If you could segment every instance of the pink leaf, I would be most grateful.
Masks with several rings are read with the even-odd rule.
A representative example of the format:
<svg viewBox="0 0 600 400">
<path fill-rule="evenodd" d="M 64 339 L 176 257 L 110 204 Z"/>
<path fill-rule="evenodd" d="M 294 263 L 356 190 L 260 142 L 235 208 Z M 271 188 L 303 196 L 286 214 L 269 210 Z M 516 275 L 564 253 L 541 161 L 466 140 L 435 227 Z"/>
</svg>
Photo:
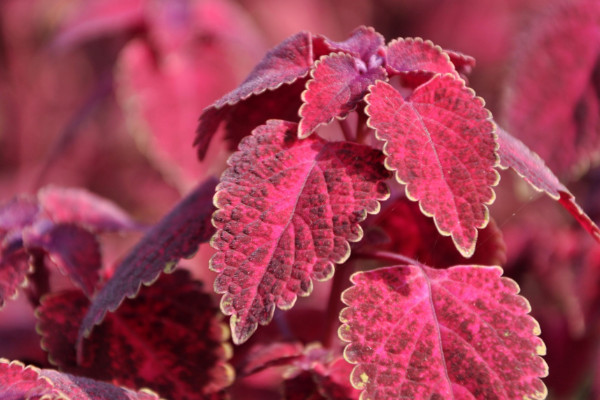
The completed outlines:
<svg viewBox="0 0 600 400">
<path fill-rule="evenodd" d="M 369 70 L 354 57 L 343 53 L 340 53 L 322 57 L 317 63 L 311 74 L 313 78 L 307 82 L 307 90 L 301 95 L 304 102 L 299 112 L 301 119 L 298 133 L 301 138 L 309 136 L 318 126 L 328 123 L 335 117 L 342 119 L 355 108 L 357 103 L 362 100 L 367 91 L 368 86 L 380 79 L 386 79 L 386 72 L 380 65 Z"/>
<path fill-rule="evenodd" d="M 600 3 L 595 0 L 579 0 L 563 2 L 556 2 L 528 24 L 529 28 L 523 35 L 522 45 L 513 57 L 515 61 L 506 83 L 506 94 L 504 104 L 503 122 L 506 128 L 542 157 L 550 168 L 561 176 L 587 170 L 591 162 L 597 161 L 600 148 L 600 123 L 598 111 L 600 82 L 600 30 L 598 22 L 600 18 Z"/>
<path fill-rule="evenodd" d="M 385 41 L 382 35 L 375 31 L 372 27 L 360 26 L 352 32 L 351 37 L 342 42 L 335 42 L 325 38 L 325 45 L 330 48 L 331 52 L 337 52 L 342 51 L 362 60 L 367 63 L 368 63 L 371 58 L 381 52 L 384 47 Z"/>
<path fill-rule="evenodd" d="M 141 290 L 137 298 L 124 302 L 116 312 L 107 316 L 105 320 L 83 343 L 81 361 L 77 362 L 75 347 L 80 323 L 90 303 L 79 291 L 63 291 L 44 297 L 41 306 L 35 311 L 38 318 L 37 330 L 42 336 L 42 345 L 49 353 L 49 358 L 63 370 L 101 380 L 113 381 L 128 387 L 149 387 L 166 397 L 177 398 L 197 398 L 217 392 L 230 384 L 233 378 L 232 367 L 226 362 L 232 352 L 224 341 L 228 339 L 227 329 L 222 322 L 222 316 L 213 304 L 210 296 L 204 293 L 199 282 L 191 280 L 188 271 L 179 270 L 171 275 L 165 275 L 152 286 Z"/>
<path fill-rule="evenodd" d="M 214 231 L 210 223 L 210 216 L 214 209 L 211 201 L 216 183 L 216 179 L 210 178 L 200 185 L 176 205 L 174 209 L 149 231 L 145 235 L 118 266 L 113 276 L 95 297 L 81 325 L 78 341 L 89 335 L 94 325 L 100 324 L 107 311 L 115 311 L 124 298 L 136 296 L 141 284 L 148 285 L 155 281 L 163 270 L 170 271 L 181 258 L 191 256 L 197 251 L 199 244 L 208 240 Z"/>
<path fill-rule="evenodd" d="M 48 254 L 51 260 L 58 268 L 62 274 L 68 276 L 75 284 L 81 288 L 88 297 L 92 295 L 99 279 L 99 271 L 102 267 L 100 247 L 96 236 L 85 229 L 73 224 L 63 224 L 53 225 L 39 224 L 32 229 L 26 231 L 24 235 L 25 246 L 30 251 L 35 248 L 41 249 Z"/>
<path fill-rule="evenodd" d="M 571 193 L 565 186 L 560 183 L 558 179 L 539 157 L 520 141 L 502 129 L 498 129 L 497 133 L 500 146 L 498 152 L 500 159 L 500 166 L 503 168 L 512 168 L 527 182 L 535 189 L 544 192 L 554 199 L 558 201 L 597 241 L 600 241 L 600 229 L 581 208 L 575 201 L 575 197 Z"/>
<path fill-rule="evenodd" d="M 456 70 L 447 53 L 443 51 L 441 47 L 433 44 L 431 41 L 418 38 L 399 38 L 389 43 L 387 50 L 387 65 L 389 74 L 398 74 L 402 75 L 403 83 L 410 87 L 416 87 L 430 79 L 436 73 L 449 73 L 458 77 Z"/>
<path fill-rule="evenodd" d="M 10 361 L 0 357 L 0 387 L 2 391 L 0 397 L 7 400 L 18 399 L 66 399 L 89 400 L 158 400 L 158 396 L 147 389 L 136 392 L 107 383 L 71 375 L 48 369 L 39 369 L 33 366 L 26 366 L 17 361 Z"/>
<path fill-rule="evenodd" d="M 494 133 L 495 125 L 491 122 L 490 113 L 483 106 L 483 100 L 474 96 L 473 91 L 465 87 L 463 81 L 448 75 L 437 75 L 428 82 L 420 86 L 405 100 L 398 91 L 388 84 L 380 81 L 371 87 L 371 92 L 367 97 L 368 125 L 375 129 L 377 138 L 385 141 L 386 167 L 395 171 L 397 180 L 406 185 L 406 194 L 411 200 L 418 201 L 421 209 L 426 215 L 433 216 L 440 233 L 451 236 L 457 248 L 463 256 L 469 257 L 473 254 L 477 237 L 477 228 L 484 228 L 490 219 L 486 205 L 493 202 L 495 197 L 492 187 L 498 183 L 499 175 L 494 168 L 497 164 L 496 145 Z"/>
<path fill-rule="evenodd" d="M 456 70 L 463 78 L 470 73 L 475 66 L 476 62 L 475 58 L 466 54 L 456 51 L 452 50 L 444 49 L 444 52 L 447 53 L 450 59 Z"/>
<path fill-rule="evenodd" d="M 349 342 L 344 353 L 349 362 L 357 364 L 350 378 L 354 387 L 364 390 L 362 397 L 426 399 L 441 398 L 497 399 L 510 400 L 519 398 L 544 399 L 548 393 L 540 378 L 547 375 L 547 367 L 540 355 L 545 355 L 545 347 L 539 336 L 539 325 L 528 313 L 530 309 L 528 302 L 518 294 L 518 284 L 507 278 L 501 278 L 502 268 L 464 265 L 439 270 L 420 265 L 399 265 L 355 274 L 351 279 L 355 285 L 343 293 L 342 299 L 349 307 L 341 311 L 340 318 L 343 323 L 339 331 L 340 337 Z"/>
<path fill-rule="evenodd" d="M 64 188 L 49 186 L 41 190 L 38 194 L 39 203 L 43 210 L 52 221 L 57 224 L 61 223 L 74 224 L 84 227 L 93 232 L 119 231 L 139 229 L 139 225 L 135 223 L 125 211 L 112 202 L 92 193 L 82 189 Z"/>
<path fill-rule="evenodd" d="M 213 216 L 213 223 L 218 229 L 210 244 L 218 251 L 211 261 L 211 269 L 219 273 L 215 283 L 215 292 L 224 294 L 220 307 L 226 315 L 231 315 L 232 338 L 236 344 L 247 340 L 259 324 L 266 325 L 271 321 L 275 308 L 288 309 L 293 306 L 298 295 L 307 296 L 312 290 L 312 280 L 328 280 L 334 272 L 333 264 L 345 261 L 349 255 L 348 241 L 359 241 L 363 232 L 358 224 L 369 213 L 379 212 L 379 201 L 388 197 L 387 187 L 383 182 L 389 175 L 382 166 L 383 154 L 367 146 L 344 142 L 327 142 L 317 137 L 301 140 L 296 137 L 297 124 L 273 120 L 257 129 L 240 143 L 240 150 L 233 154 L 217 188 L 215 203 L 219 210 Z"/>
</svg>

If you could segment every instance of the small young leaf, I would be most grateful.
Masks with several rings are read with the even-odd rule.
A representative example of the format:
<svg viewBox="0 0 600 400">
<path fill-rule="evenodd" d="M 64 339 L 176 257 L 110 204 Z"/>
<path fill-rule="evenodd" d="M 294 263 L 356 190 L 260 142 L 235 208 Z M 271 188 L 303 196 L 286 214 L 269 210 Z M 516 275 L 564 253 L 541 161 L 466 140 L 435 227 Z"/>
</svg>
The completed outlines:
<svg viewBox="0 0 600 400">
<path fill-rule="evenodd" d="M 434 45 L 431 41 L 418 38 L 399 38 L 389 43 L 387 50 L 387 68 L 389 75 L 398 74 L 402 75 L 403 83 L 408 86 L 414 88 L 430 79 L 436 73 L 449 73 L 458 77 L 458 74 L 447 53 L 444 52 L 440 46 Z"/>
<path fill-rule="evenodd" d="M 95 297 L 81 325 L 79 333 L 78 342 L 82 340 L 83 336 L 88 336 L 94 325 L 100 324 L 107 311 L 115 311 L 125 297 L 134 297 L 142 284 L 148 285 L 155 281 L 163 270 L 169 270 L 182 258 L 191 256 L 197 251 L 199 244 L 208 240 L 214 231 L 210 223 L 210 216 L 214 209 L 211 201 L 216 183 L 216 179 L 210 178 L 195 189 L 176 205 L 174 209 L 152 228 L 144 236 L 117 267 L 113 276 Z"/>
<path fill-rule="evenodd" d="M 210 243 L 217 251 L 211 261 L 211 269 L 219 273 L 215 283 L 215 292 L 223 294 L 221 308 L 226 315 L 231 315 L 232 336 L 235 343 L 244 343 L 260 324 L 265 325 L 271 321 L 276 306 L 282 309 L 291 309 L 298 295 L 307 296 L 312 290 L 312 279 L 328 280 L 334 272 L 333 264 L 343 262 L 350 255 L 348 241 L 358 241 L 363 236 L 359 224 L 368 214 L 379 211 L 379 200 L 387 199 L 388 191 L 383 181 L 390 175 L 382 166 L 383 154 L 367 146 L 344 142 L 327 142 L 317 137 L 300 140 L 296 137 L 297 123 L 272 120 L 257 129 L 240 143 L 240 150 L 232 155 L 228 162 L 230 166 L 223 174 L 214 201 L 219 210 L 213 216 L 213 223 L 218 230 Z"/>
<path fill-rule="evenodd" d="M 597 241 L 600 241 L 600 229 L 581 208 L 576 202 L 572 193 L 565 187 L 545 164 L 536 153 L 532 152 L 527 146 L 504 130 L 499 128 L 497 131 L 498 142 L 500 146 L 498 152 L 500 159 L 500 167 L 507 169 L 512 168 L 527 182 L 535 189 L 544 192 L 554 199 L 558 201 Z"/>
<path fill-rule="evenodd" d="M 328 123 L 334 118 L 343 118 L 356 107 L 357 103 L 362 100 L 367 91 L 368 86 L 379 80 L 387 79 L 385 71 L 380 65 L 369 69 L 359 60 L 348 54 L 340 53 L 322 57 L 311 73 L 312 79 L 308 81 L 306 91 L 302 94 L 303 104 L 299 112 L 301 119 L 298 133 L 300 138 L 308 137 L 319 125 Z"/>
<path fill-rule="evenodd" d="M 205 109 L 201 116 L 194 145 L 197 146 L 199 158 L 203 159 L 210 143 L 221 121 L 230 119 L 230 114 L 237 104 L 253 96 L 263 96 L 268 91 L 276 91 L 287 99 L 292 96 L 285 95 L 289 85 L 306 76 L 311 68 L 315 59 L 328 52 L 321 37 L 315 37 L 309 32 L 301 32 L 288 38 L 271 50 L 265 56 L 242 83 L 234 90 L 227 94 Z M 274 110 L 265 109 L 269 114 L 265 117 L 270 118 L 274 117 L 283 118 L 283 114 L 290 110 L 279 107 Z M 230 136 L 241 137 L 240 133 L 229 132 Z M 248 129 L 253 129 L 255 125 Z"/>
<path fill-rule="evenodd" d="M 64 223 L 77 225 L 85 228 L 92 232 L 106 232 L 121 231 L 139 229 L 139 225 L 132 220 L 128 214 L 115 204 L 110 201 L 83 189 L 63 188 L 49 186 L 42 189 L 38 194 L 39 203 L 45 214 L 56 224 Z"/>
<path fill-rule="evenodd" d="M 10 361 L 0 357 L 0 398 L 4 400 L 31 399 L 64 400 L 159 400 L 157 395 L 146 389 L 136 392 L 107 383 L 101 382 L 48 369 L 39 369 L 33 366 L 26 366 L 17 361 Z"/>
<path fill-rule="evenodd" d="M 354 274 L 351 279 L 355 285 L 342 294 L 342 299 L 348 307 L 340 313 L 341 326 L 339 332 L 340 338 L 348 342 L 344 355 L 349 362 L 357 364 L 351 376 L 353 386 L 364 391 L 363 398 L 385 398 L 436 399 L 455 398 L 512 400 L 517 398 L 544 399 L 548 391 L 540 379 L 547 375 L 547 367 L 540 355 L 545 355 L 545 347 L 539 336 L 539 325 L 528 313 L 530 309 L 528 302 L 517 294 L 519 289 L 514 281 L 501 277 L 502 270 L 498 267 L 464 265 L 443 269 L 434 269 L 421 265 L 400 265 Z"/>
<path fill-rule="evenodd" d="M 421 209 L 426 215 L 433 216 L 441 235 L 451 235 L 457 248 L 463 256 L 470 257 L 474 252 L 477 236 L 477 228 L 485 228 L 489 219 L 487 205 L 494 201 L 495 195 L 492 187 L 498 183 L 499 176 L 495 168 L 497 160 L 494 126 L 489 113 L 483 106 L 483 100 L 474 96 L 473 91 L 465 87 L 463 81 L 450 75 L 436 75 L 426 83 L 420 86 L 405 100 L 400 93 L 389 84 L 379 81 L 370 88 L 371 93 L 367 97 L 368 125 L 376 130 L 377 139 L 385 141 L 386 167 L 395 171 L 397 180 L 406 185 L 406 194 L 411 200 L 418 201 Z"/>
<path fill-rule="evenodd" d="M 352 32 L 349 38 L 342 42 L 338 42 L 325 39 L 325 45 L 333 52 L 337 52 L 342 51 L 362 60 L 364 62 L 368 64 L 369 60 L 375 55 L 376 55 L 384 48 L 385 42 L 384 37 L 373 29 L 372 27 L 360 26 Z"/>
<path fill-rule="evenodd" d="M 204 293 L 200 284 L 191 280 L 188 271 L 179 270 L 172 274 L 163 276 L 151 287 L 143 288 L 135 299 L 124 302 L 116 312 L 108 315 L 105 320 L 83 343 L 80 363 L 77 363 L 75 346 L 80 322 L 89 306 L 89 301 L 79 291 L 64 291 L 44 297 L 36 313 L 38 320 L 37 330 L 42 336 L 42 345 L 49 353 L 49 359 L 63 370 L 101 380 L 117 382 L 121 385 L 132 387 L 149 387 L 167 397 L 185 399 L 192 399 L 217 392 L 230 384 L 233 378 L 232 367 L 226 362 L 230 355 L 230 350 L 224 342 L 228 337 L 227 329 L 223 324 L 217 308 L 213 306 L 210 296 Z"/>
<path fill-rule="evenodd" d="M 24 241 L 26 248 L 30 251 L 35 248 L 43 250 L 47 254 L 63 275 L 68 276 L 75 284 L 81 288 L 88 297 L 92 295 L 99 279 L 99 271 L 102 265 L 101 260 L 100 246 L 95 235 L 85 229 L 73 224 L 60 224 L 56 225 L 38 224 L 34 228 L 26 231 L 24 235 Z"/>
</svg>

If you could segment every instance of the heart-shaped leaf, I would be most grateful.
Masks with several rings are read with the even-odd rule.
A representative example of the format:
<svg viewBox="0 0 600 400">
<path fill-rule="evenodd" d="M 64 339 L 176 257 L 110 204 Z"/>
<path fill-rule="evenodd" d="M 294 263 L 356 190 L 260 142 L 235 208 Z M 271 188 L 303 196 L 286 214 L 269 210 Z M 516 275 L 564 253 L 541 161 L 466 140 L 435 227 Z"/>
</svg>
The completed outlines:
<svg viewBox="0 0 600 400">
<path fill-rule="evenodd" d="M 200 243 L 207 241 L 214 231 L 210 223 L 210 217 L 214 209 L 211 201 L 216 183 L 215 178 L 209 178 L 195 189 L 177 204 L 173 210 L 151 229 L 145 235 L 118 266 L 113 276 L 95 297 L 81 325 L 78 341 L 89 335 L 94 325 L 100 324 L 107 311 L 115 311 L 125 297 L 134 297 L 142 284 L 149 285 L 154 282 L 163 270 L 170 271 L 181 258 L 192 256 L 197 250 Z"/>
<path fill-rule="evenodd" d="M 8 400 L 19 399 L 80 400 L 159 400 L 158 395 L 146 389 L 136 392 L 107 383 L 46 369 L 39 369 L 33 366 L 26 366 L 17 361 L 10 361 L 0 357 L 0 387 L 2 391 L 0 398 Z"/>
<path fill-rule="evenodd" d="M 495 195 L 492 188 L 500 179 L 495 167 L 497 163 L 496 144 L 494 132 L 495 128 L 489 112 L 483 107 L 483 100 L 474 96 L 473 91 L 465 87 L 463 81 L 450 75 L 436 75 L 426 83 L 420 86 L 406 99 L 390 85 L 381 81 L 372 86 L 368 95 L 366 112 L 369 116 L 368 125 L 376 130 L 377 139 L 385 141 L 386 167 L 395 171 L 397 180 L 406 185 L 406 194 L 412 200 L 419 201 L 420 208 L 425 214 L 433 217 L 440 234 L 451 236 L 457 248 L 463 256 L 470 257 L 474 252 L 477 236 L 477 228 L 484 228 L 489 221 L 487 205 L 494 201 Z"/>
<path fill-rule="evenodd" d="M 342 299 L 348 307 L 340 313 L 341 326 L 339 332 L 340 338 L 348 342 L 344 355 L 349 362 L 357 364 L 352 373 L 351 380 L 354 387 L 364 390 L 362 398 L 378 398 L 443 399 L 447 398 L 482 399 L 545 399 L 548 390 L 539 378 L 547 375 L 547 367 L 540 355 L 545 355 L 545 347 L 539 336 L 539 325 L 528 313 L 530 309 L 528 302 L 516 293 L 520 290 L 514 281 L 501 277 L 502 268 L 464 265 L 443 269 L 435 269 L 420 265 L 399 265 L 354 274 L 351 279 L 355 285 L 342 294 Z"/>
<path fill-rule="evenodd" d="M 232 338 L 236 344 L 247 340 L 260 324 L 265 325 L 271 321 L 275 308 L 288 309 L 293 306 L 298 295 L 307 296 L 312 290 L 312 279 L 327 280 L 334 274 L 333 263 L 341 263 L 348 258 L 350 249 L 348 241 L 359 241 L 363 232 L 358 224 L 369 213 L 379 212 L 379 201 L 388 197 L 388 190 L 383 181 L 390 175 L 382 166 L 383 154 L 367 146 L 344 142 L 327 142 L 317 137 L 300 140 L 296 136 L 297 124 L 273 120 L 257 129 L 240 143 L 240 150 L 232 155 L 228 162 L 230 166 L 223 174 L 214 201 L 219 210 L 213 215 L 213 223 L 218 230 L 210 243 L 218 251 L 211 260 L 211 269 L 219 273 L 215 283 L 215 291 L 222 294 L 221 309 L 227 315 L 231 315 Z"/>
<path fill-rule="evenodd" d="M 191 399 L 217 392 L 230 384 L 233 378 L 233 368 L 226 362 L 232 352 L 224 342 L 229 336 L 218 309 L 212 305 L 211 297 L 203 292 L 201 284 L 191 280 L 188 271 L 179 270 L 170 275 L 164 275 L 152 287 L 143 288 L 135 299 L 125 301 L 117 311 L 108 315 L 105 320 L 83 343 L 79 363 L 75 351 L 79 325 L 89 306 L 89 300 L 78 291 L 65 291 L 45 296 L 36 312 L 38 319 L 37 331 L 42 335 L 42 345 L 49 353 L 49 359 L 63 370 L 101 380 L 113 381 L 128 387 L 149 387 L 166 397 Z"/>
<path fill-rule="evenodd" d="M 306 91 L 302 94 L 303 104 L 299 112 L 301 119 L 298 133 L 300 138 L 308 137 L 319 125 L 329 123 L 334 117 L 343 118 L 356 107 L 357 103 L 362 100 L 367 91 L 367 87 L 379 79 L 386 79 L 386 74 L 384 69 L 378 65 L 372 68 L 368 69 L 362 61 L 348 54 L 339 53 L 323 57 L 319 60 L 311 73 L 312 79 L 308 81 Z"/>
<path fill-rule="evenodd" d="M 581 208 L 576 202 L 572 193 L 565 187 L 545 164 L 536 153 L 532 152 L 527 146 L 504 130 L 498 129 L 497 134 L 499 145 L 500 166 L 503 168 L 512 168 L 527 182 L 535 189 L 544 192 L 554 199 L 558 201 L 581 225 L 585 229 L 598 241 L 600 241 L 600 229 Z"/>
</svg>

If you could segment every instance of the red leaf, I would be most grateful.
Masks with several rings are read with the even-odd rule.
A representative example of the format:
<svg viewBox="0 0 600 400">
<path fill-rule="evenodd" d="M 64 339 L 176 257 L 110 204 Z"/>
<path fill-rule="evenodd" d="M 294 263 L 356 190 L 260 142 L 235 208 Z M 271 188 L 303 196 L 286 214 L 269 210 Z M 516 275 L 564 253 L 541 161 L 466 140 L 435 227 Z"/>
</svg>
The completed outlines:
<svg viewBox="0 0 600 400">
<path fill-rule="evenodd" d="M 135 392 L 106 383 L 71 375 L 48 369 L 39 369 L 33 366 L 26 366 L 17 361 L 11 361 L 0 358 L 0 386 L 2 399 L 58 399 L 95 400 L 158 400 L 158 396 L 148 390 L 143 390 L 139 392 Z"/>
<path fill-rule="evenodd" d="M 362 60 L 367 64 L 373 56 L 381 53 L 385 44 L 385 38 L 371 27 L 361 26 L 354 30 L 349 38 L 342 42 L 335 42 L 325 38 L 325 45 L 333 52 L 337 52 L 342 51 Z"/>
<path fill-rule="evenodd" d="M 99 271 L 102 267 L 100 247 L 95 235 L 77 225 L 67 224 L 37 224 L 34 228 L 26 231 L 24 235 L 25 245 L 29 252 L 36 248 L 41 249 L 47 254 L 63 275 L 67 276 L 91 298 L 99 279 Z"/>
<path fill-rule="evenodd" d="M 296 136 L 297 124 L 272 120 L 257 129 L 240 143 L 240 150 L 233 154 L 217 188 L 215 203 L 219 210 L 213 215 L 213 223 L 218 229 L 211 243 L 217 252 L 211 261 L 211 269 L 219 273 L 215 283 L 215 292 L 224 294 L 220 307 L 226 315 L 231 315 L 232 336 L 235 343 L 244 343 L 260 324 L 265 325 L 271 321 L 275 308 L 288 309 L 292 307 L 298 295 L 307 296 L 312 290 L 312 280 L 328 280 L 334 272 L 333 264 L 345 261 L 349 255 L 348 241 L 359 241 L 363 232 L 358 224 L 369 213 L 379 212 L 379 201 L 388 197 L 387 187 L 382 181 L 389 176 L 381 164 L 383 154 L 367 146 L 343 142 L 330 143 L 316 137 L 298 141 Z"/>
<path fill-rule="evenodd" d="M 99 324 L 107 312 L 116 310 L 124 298 L 136 296 L 141 284 L 148 285 L 155 281 L 163 270 L 170 271 L 181 258 L 192 256 L 197 250 L 200 243 L 207 241 L 214 231 L 209 222 L 210 216 L 214 209 L 211 201 L 216 183 L 216 179 L 210 178 L 200 185 L 176 205 L 174 209 L 152 228 L 144 236 L 117 267 L 113 276 L 95 297 L 81 325 L 78 341 L 89 335 L 94 325 Z"/>
<path fill-rule="evenodd" d="M 466 54 L 456 51 L 452 50 L 444 49 L 444 52 L 447 53 L 452 63 L 457 71 L 463 78 L 470 73 L 475 66 L 476 62 L 475 58 Z"/>
<path fill-rule="evenodd" d="M 188 272 L 180 270 L 171 275 L 165 275 L 152 286 L 141 290 L 137 298 L 124 302 L 115 313 L 109 314 L 104 321 L 83 344 L 80 363 L 77 363 L 75 348 L 79 325 L 89 305 L 89 301 L 77 291 L 61 292 L 45 297 L 36 312 L 38 319 L 37 331 L 42 335 L 42 345 L 49 353 L 49 358 L 63 370 L 101 380 L 114 381 L 121 385 L 132 387 L 149 387 L 166 397 L 194 399 L 217 392 L 230 384 L 233 378 L 233 369 L 226 362 L 232 352 L 224 342 L 228 337 L 227 328 L 223 325 L 219 312 L 212 304 L 211 297 L 203 292 L 201 284 L 191 280 Z"/>
<path fill-rule="evenodd" d="M 206 108 L 201 116 L 194 145 L 198 148 L 199 159 L 204 159 L 209 144 L 221 121 L 229 115 L 230 108 L 252 96 L 264 95 L 266 91 L 281 91 L 285 93 L 288 85 L 307 75 L 317 57 L 328 52 L 323 43 L 323 39 L 306 32 L 301 32 L 288 38 L 267 53 L 242 84 L 207 108 Z M 281 114 L 289 111 L 279 107 L 276 112 L 270 111 L 272 113 Z M 229 136 L 241 137 L 242 133 L 230 133 Z M 274 117 L 271 113 L 265 118 Z M 290 97 L 284 95 L 285 99 Z"/>
<path fill-rule="evenodd" d="M 115 204 L 108 200 L 82 189 L 64 188 L 50 186 L 42 189 L 38 194 L 39 203 L 43 210 L 52 221 L 57 224 L 63 223 L 74 224 L 84 227 L 93 232 L 121 231 L 139 229 L 139 225 L 131 219 L 128 214 Z"/>
<path fill-rule="evenodd" d="M 377 138 L 386 142 L 384 148 L 387 169 L 395 170 L 397 180 L 406 185 L 406 194 L 411 200 L 418 201 L 421 209 L 426 215 L 433 216 L 441 235 L 451 235 L 457 248 L 463 256 L 469 257 L 473 254 L 477 237 L 477 228 L 485 228 L 489 219 L 487 205 L 493 202 L 495 197 L 492 187 L 498 183 L 499 176 L 495 168 L 497 161 L 494 125 L 490 118 L 490 113 L 483 106 L 483 100 L 474 96 L 473 91 L 465 87 L 463 81 L 448 75 L 438 75 L 417 88 L 406 101 L 391 85 L 380 81 L 370 88 L 371 92 L 367 97 L 368 125 L 376 130 Z"/>
<path fill-rule="evenodd" d="M 440 236 L 432 219 L 425 216 L 420 212 L 418 204 L 403 197 L 388 206 L 374 218 L 369 228 L 382 229 L 387 235 L 388 240 L 382 243 L 374 243 L 370 245 L 376 248 L 402 254 L 434 267 L 447 267 L 468 262 L 481 265 L 503 265 L 506 261 L 506 246 L 504 242 L 502 233 L 491 217 L 488 226 L 480 231 L 479 243 L 472 257 L 468 260 L 457 253 L 451 238 Z M 366 239 L 358 246 L 369 245 Z"/>
<path fill-rule="evenodd" d="M 386 72 L 382 67 L 378 66 L 368 70 L 361 61 L 350 55 L 339 53 L 323 57 L 319 60 L 311 73 L 312 79 L 308 81 L 306 91 L 302 94 L 303 104 L 299 112 L 301 119 L 298 132 L 300 139 L 309 136 L 318 126 L 328 123 L 335 117 L 342 119 L 355 108 L 357 103 L 362 100 L 367 91 L 368 86 L 380 79 L 386 79 Z"/>
<path fill-rule="evenodd" d="M 389 74 L 401 74 L 405 85 L 414 88 L 430 79 L 436 73 L 449 73 L 459 77 L 457 72 L 447 53 L 443 51 L 441 47 L 433 44 L 431 41 L 418 38 L 399 38 L 389 43 L 387 50 L 387 65 Z"/>
<path fill-rule="evenodd" d="M 349 307 L 341 311 L 340 318 L 343 324 L 339 331 L 341 339 L 349 342 L 344 353 L 347 361 L 358 364 L 350 377 L 354 387 L 364 390 L 363 397 L 427 399 L 440 398 L 504 399 L 509 400 L 520 398 L 543 399 L 548 392 L 539 378 L 547 375 L 547 366 L 540 356 L 545 354 L 545 346 L 539 337 L 539 325 L 528 313 L 530 309 L 528 302 L 517 294 L 519 289 L 515 282 L 507 278 L 501 278 L 502 268 L 463 265 L 444 269 L 433 269 L 425 266 L 400 265 L 354 274 L 351 280 L 355 285 L 343 293 L 342 299 Z"/>
<path fill-rule="evenodd" d="M 31 272 L 31 267 L 28 262 L 29 257 L 23 249 L 12 250 L 8 249 L 1 249 L 0 258 L 0 308 L 3 307 L 6 300 L 10 300 L 16 297 L 18 292 L 19 287 L 23 287 L 27 285 L 27 274 Z"/>
<path fill-rule="evenodd" d="M 591 162 L 597 160 L 600 149 L 600 122 L 598 116 L 598 107 L 600 84 L 600 31 L 598 23 L 600 16 L 600 3 L 595 0 L 577 0 L 565 2 L 557 2 L 545 12 L 529 23 L 530 28 L 523 36 L 522 45 L 514 57 L 514 64 L 506 84 L 506 93 L 503 121 L 506 128 L 539 154 L 552 170 L 562 176 L 588 169 Z"/>
<path fill-rule="evenodd" d="M 537 154 L 533 152 L 519 140 L 515 138 L 502 129 L 498 129 L 497 134 L 499 145 L 500 166 L 505 169 L 512 168 L 527 182 L 538 191 L 544 192 L 554 199 L 558 201 L 595 239 L 600 242 L 600 229 L 587 215 L 575 201 L 575 198 L 565 186 L 560 183 L 558 179 L 540 158 Z"/>
</svg>

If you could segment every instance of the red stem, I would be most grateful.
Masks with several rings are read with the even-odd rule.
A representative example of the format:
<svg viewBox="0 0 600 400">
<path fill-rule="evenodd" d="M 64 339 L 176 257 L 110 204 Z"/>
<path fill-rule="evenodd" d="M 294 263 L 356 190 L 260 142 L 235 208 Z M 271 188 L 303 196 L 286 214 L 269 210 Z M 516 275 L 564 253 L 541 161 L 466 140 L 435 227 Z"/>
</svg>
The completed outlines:
<svg viewBox="0 0 600 400">
<path fill-rule="evenodd" d="M 339 314 L 344 305 L 341 300 L 341 293 L 350 286 L 349 278 L 355 270 L 355 263 L 351 262 L 348 262 L 337 267 L 332 281 L 327 308 L 326 326 L 323 333 L 324 335 L 322 342 L 325 348 L 332 348 L 338 337 L 337 332 L 340 325 Z"/>
<path fill-rule="evenodd" d="M 354 135 L 353 135 L 350 127 L 346 119 L 338 119 L 338 122 L 340 126 L 345 139 L 351 142 L 355 140 Z"/>
</svg>

